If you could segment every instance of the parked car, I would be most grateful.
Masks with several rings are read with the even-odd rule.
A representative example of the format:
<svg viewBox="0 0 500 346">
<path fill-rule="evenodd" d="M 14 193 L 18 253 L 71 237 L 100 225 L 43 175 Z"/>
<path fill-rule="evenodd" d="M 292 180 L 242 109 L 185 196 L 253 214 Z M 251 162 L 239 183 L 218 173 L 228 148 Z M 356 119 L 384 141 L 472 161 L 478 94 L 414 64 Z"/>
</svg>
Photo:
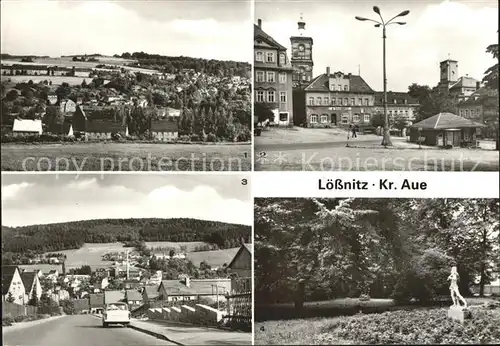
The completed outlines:
<svg viewBox="0 0 500 346">
<path fill-rule="evenodd" d="M 121 324 L 126 326 L 130 324 L 130 320 L 131 316 L 128 306 L 128 304 L 120 302 L 115 303 L 109 303 L 105 305 L 104 310 L 102 317 L 102 324 L 104 328 L 111 324 Z"/>
</svg>

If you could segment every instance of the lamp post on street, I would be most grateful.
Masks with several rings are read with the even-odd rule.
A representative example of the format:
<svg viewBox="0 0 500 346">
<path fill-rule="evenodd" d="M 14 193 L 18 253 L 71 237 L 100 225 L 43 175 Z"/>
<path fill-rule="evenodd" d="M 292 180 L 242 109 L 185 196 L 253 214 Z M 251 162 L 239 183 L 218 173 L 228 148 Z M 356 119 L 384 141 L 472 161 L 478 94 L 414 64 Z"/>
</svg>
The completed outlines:
<svg viewBox="0 0 500 346">
<path fill-rule="evenodd" d="M 373 11 L 379 15 L 381 22 L 375 20 L 357 16 L 354 18 L 360 21 L 367 21 L 376 22 L 375 27 L 382 27 L 383 31 L 383 91 L 384 99 L 383 103 L 384 107 L 384 127 L 382 145 L 385 146 L 392 146 L 390 135 L 389 122 L 387 110 L 387 89 L 386 66 L 386 26 L 393 24 L 404 25 L 407 23 L 405 22 L 393 22 L 394 18 L 402 17 L 407 15 L 411 12 L 409 10 L 405 10 L 389 20 L 390 21 L 385 22 L 381 15 L 380 8 L 374 5 Z"/>
</svg>

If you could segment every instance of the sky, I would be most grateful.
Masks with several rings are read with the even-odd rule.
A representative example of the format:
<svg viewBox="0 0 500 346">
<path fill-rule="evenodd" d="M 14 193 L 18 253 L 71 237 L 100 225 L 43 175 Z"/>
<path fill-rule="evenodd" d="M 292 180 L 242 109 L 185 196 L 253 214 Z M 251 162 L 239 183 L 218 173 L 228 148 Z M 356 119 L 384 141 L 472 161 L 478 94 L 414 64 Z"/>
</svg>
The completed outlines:
<svg viewBox="0 0 500 346">
<path fill-rule="evenodd" d="M 290 37 L 298 34 L 297 22 L 302 14 L 307 27 L 303 36 L 309 36 L 313 38 L 314 77 L 325 72 L 328 65 L 332 72 L 339 71 L 356 74 L 360 71 L 363 78 L 372 88 L 378 91 L 383 90 L 382 29 L 373 27 L 375 23 L 355 20 L 355 16 L 379 20 L 378 16 L 372 9 L 374 5 L 379 6 L 384 20 L 388 20 L 405 10 L 411 10 L 409 15 L 397 19 L 408 23 L 401 26 L 396 24 L 387 26 L 386 52 L 387 76 L 387 90 L 398 91 L 407 91 L 410 84 L 415 83 L 433 86 L 437 85 L 440 76 L 439 63 L 449 58 L 458 61 L 458 76 L 468 75 L 480 81 L 486 69 L 495 64 L 493 56 L 486 52 L 486 46 L 498 42 L 498 2 L 494 0 L 445 1 L 439 0 L 399 1 L 394 0 L 326 1 L 317 0 L 309 1 L 289 1 L 277 0 L 272 2 L 257 0 L 255 7 L 255 24 L 260 17 L 263 30 L 287 48 L 290 57 Z"/>
<path fill-rule="evenodd" d="M 158 175 L 150 174 L 79 174 L 14 174 L 2 174 L 2 226 L 19 226 L 105 218 L 192 218 L 248 225 L 253 224 L 253 208 L 249 184 L 243 185 L 241 180 L 247 178 L 243 175 L 225 174 L 211 175 L 169 174 Z"/>
<path fill-rule="evenodd" d="M 112 1 L 92 0 L 81 1 L 73 0 L 1 0 L 1 52 L 15 55 L 33 55 L 58 57 L 62 55 L 87 54 L 99 53 L 105 55 L 120 54 L 124 52 L 143 51 L 147 53 L 174 56 L 186 56 L 215 59 L 252 62 L 252 48 L 249 43 L 252 36 L 251 4 L 249 0 L 139 0 L 116 0 Z"/>
</svg>

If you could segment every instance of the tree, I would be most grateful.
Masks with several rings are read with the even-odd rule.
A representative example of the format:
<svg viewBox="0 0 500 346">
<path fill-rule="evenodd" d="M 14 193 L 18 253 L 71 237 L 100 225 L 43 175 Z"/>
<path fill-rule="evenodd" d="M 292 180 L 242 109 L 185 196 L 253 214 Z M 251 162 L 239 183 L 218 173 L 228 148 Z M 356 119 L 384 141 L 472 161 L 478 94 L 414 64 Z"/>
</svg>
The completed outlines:
<svg viewBox="0 0 500 346">
<path fill-rule="evenodd" d="M 371 122 L 372 126 L 376 127 L 380 126 L 381 127 L 384 125 L 385 121 L 385 119 L 383 113 L 379 112 L 376 113 L 372 115 Z"/>
<path fill-rule="evenodd" d="M 86 79 L 84 79 L 81 84 L 82 89 L 83 88 L 87 88 L 88 86 L 87 81 L 86 83 Z"/>
<path fill-rule="evenodd" d="M 75 314 L 76 310 L 75 309 L 74 301 L 70 299 L 60 300 L 59 304 L 62 308 L 63 312 L 67 315 L 71 315 Z"/>
<path fill-rule="evenodd" d="M 28 305 L 37 307 L 39 302 L 36 292 L 36 291 L 33 291 L 31 296 L 28 302 Z"/>
<path fill-rule="evenodd" d="M 255 102 L 254 105 L 254 116 L 258 118 L 258 122 L 265 122 L 266 120 L 273 121 L 274 119 L 274 114 L 269 105 L 259 102 Z"/>
<path fill-rule="evenodd" d="M 7 91 L 6 97 L 6 101 L 15 101 L 19 96 L 19 92 L 17 90 L 13 89 L 8 92 Z"/>
<path fill-rule="evenodd" d="M 486 70 L 484 74 L 483 80 L 482 80 L 486 87 L 489 88 L 499 90 L 499 69 L 498 60 L 499 56 L 498 43 L 497 44 L 493 44 L 487 47 L 486 52 L 492 54 L 497 63 Z"/>
</svg>

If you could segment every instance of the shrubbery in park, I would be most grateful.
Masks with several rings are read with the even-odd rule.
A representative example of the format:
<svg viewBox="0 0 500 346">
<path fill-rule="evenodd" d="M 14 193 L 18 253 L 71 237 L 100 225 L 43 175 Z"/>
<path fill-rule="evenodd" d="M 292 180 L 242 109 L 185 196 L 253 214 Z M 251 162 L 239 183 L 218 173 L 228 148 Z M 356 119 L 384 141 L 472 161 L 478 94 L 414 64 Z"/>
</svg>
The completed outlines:
<svg viewBox="0 0 500 346">
<path fill-rule="evenodd" d="M 447 318 L 447 309 L 421 309 L 410 311 L 396 311 L 377 314 L 360 314 L 352 317 L 338 318 L 329 325 L 323 328 L 323 332 L 315 337 L 314 344 L 331 344 L 339 339 L 352 340 L 360 344 L 496 344 L 500 344 L 500 310 L 489 310 L 482 308 L 473 308 L 472 313 L 472 319 L 463 324 Z"/>
</svg>

